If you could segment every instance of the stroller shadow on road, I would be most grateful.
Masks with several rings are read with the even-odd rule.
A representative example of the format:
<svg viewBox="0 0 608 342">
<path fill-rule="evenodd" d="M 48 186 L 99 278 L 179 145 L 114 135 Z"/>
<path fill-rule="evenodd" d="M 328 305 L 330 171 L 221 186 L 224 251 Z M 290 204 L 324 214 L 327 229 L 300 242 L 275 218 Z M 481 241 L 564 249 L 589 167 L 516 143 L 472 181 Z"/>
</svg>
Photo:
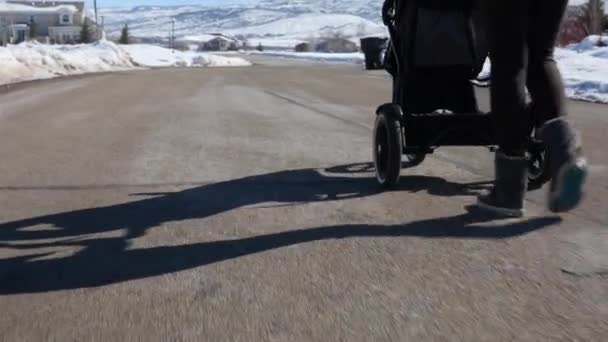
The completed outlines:
<svg viewBox="0 0 608 342">
<path fill-rule="evenodd" d="M 501 239 L 525 234 L 559 222 L 554 218 L 540 218 L 484 227 L 477 225 L 494 219 L 470 212 L 460 215 L 389 226 L 348 224 L 296 230 L 286 230 L 282 232 L 237 239 L 205 242 L 174 246 L 129 249 L 130 240 L 145 235 L 147 230 L 168 222 L 205 218 L 241 207 L 274 203 L 285 205 L 344 200 L 375 195 L 380 191 L 371 177 L 355 177 L 348 170 L 351 165 L 323 170 L 309 169 L 284 171 L 242 178 L 170 193 L 139 194 L 153 197 L 120 204 L 48 215 L 0 224 L 0 247 L 32 251 L 31 255 L 0 260 L 0 294 L 32 293 L 100 286 L 176 272 L 270 250 L 314 241 L 358 237 L 401 237 L 414 236 L 430 238 Z M 442 196 L 469 195 L 480 185 L 453 184 L 438 177 L 404 177 L 397 191 L 410 192 L 425 191 Z M 53 254 L 39 250 L 63 246 L 73 246 L 83 248 L 71 256 L 53 258 Z M 122 229 L 128 233 L 124 236 L 90 238 L 91 234 L 111 232 Z M 36 225 L 53 225 L 53 230 L 32 230 Z"/>
</svg>

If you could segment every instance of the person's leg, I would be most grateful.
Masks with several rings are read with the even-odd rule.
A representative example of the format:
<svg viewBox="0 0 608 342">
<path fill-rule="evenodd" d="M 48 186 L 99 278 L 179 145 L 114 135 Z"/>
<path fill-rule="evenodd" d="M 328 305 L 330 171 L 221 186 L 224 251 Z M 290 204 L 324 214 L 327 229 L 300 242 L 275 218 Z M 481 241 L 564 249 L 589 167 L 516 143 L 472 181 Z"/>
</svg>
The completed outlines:
<svg viewBox="0 0 608 342">
<path fill-rule="evenodd" d="M 513 0 L 505 1 L 485 0 L 490 41 L 490 53 L 492 62 L 491 105 L 492 112 L 497 118 L 497 130 L 499 146 L 502 152 L 511 156 L 523 156 L 526 136 L 529 129 L 529 120 L 525 110 L 526 106 L 526 94 L 525 90 L 528 58 L 528 26 L 529 0 Z"/>
<path fill-rule="evenodd" d="M 486 11 L 489 34 L 490 53 L 492 62 L 491 109 L 497 120 L 496 132 L 500 148 L 495 157 L 495 167 L 496 177 L 494 186 L 491 192 L 478 198 L 478 205 L 482 208 L 497 213 L 510 216 L 524 216 L 524 198 L 527 188 L 527 171 L 528 163 L 524 155 L 525 141 L 528 131 L 529 123 L 525 108 L 526 104 L 526 98 L 525 89 L 527 60 L 528 0 L 514 0 L 504 1 L 484 0 L 484 11 Z"/>
<path fill-rule="evenodd" d="M 577 206 L 582 198 L 582 189 L 587 173 L 586 162 L 581 153 L 580 143 L 577 139 L 575 132 L 571 125 L 567 120 L 566 97 L 562 78 L 554 58 L 554 46 L 556 42 L 561 22 L 567 6 L 567 0 L 555 0 L 548 2 L 537 0 L 531 0 L 531 25 L 528 39 L 530 43 L 529 54 L 529 66 L 527 83 L 533 103 L 532 113 L 536 118 L 535 123 L 540 129 L 539 135 L 547 147 L 549 164 L 552 180 L 549 193 L 549 207 L 552 211 L 559 212 L 570 210 Z"/>
<path fill-rule="evenodd" d="M 533 113 L 536 123 L 540 124 L 556 118 L 566 116 L 567 112 L 565 91 L 561 75 L 554 57 L 554 49 L 563 16 L 567 7 L 568 0 L 553 0 L 549 3 L 537 0 L 531 0 L 530 17 L 530 27 L 528 35 L 529 47 L 529 55 L 527 84 L 533 103 Z"/>
</svg>

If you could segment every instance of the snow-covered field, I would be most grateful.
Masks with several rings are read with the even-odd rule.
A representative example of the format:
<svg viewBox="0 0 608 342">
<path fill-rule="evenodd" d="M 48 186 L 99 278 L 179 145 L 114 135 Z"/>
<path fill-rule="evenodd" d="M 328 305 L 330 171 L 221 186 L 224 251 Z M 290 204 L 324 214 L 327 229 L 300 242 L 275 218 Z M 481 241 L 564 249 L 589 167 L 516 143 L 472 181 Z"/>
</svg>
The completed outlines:
<svg viewBox="0 0 608 342">
<path fill-rule="evenodd" d="M 93 44 L 73 45 L 47 45 L 36 43 L 24 43 L 0 48 L 0 85 L 38 79 L 46 79 L 61 76 L 75 75 L 89 73 L 129 70 L 145 67 L 209 67 L 232 66 L 247 66 L 252 65 L 247 61 L 238 57 L 228 57 L 212 55 L 204 53 L 172 51 L 161 47 L 146 45 L 134 45 L 122 46 L 106 41 L 101 41 Z"/>
</svg>

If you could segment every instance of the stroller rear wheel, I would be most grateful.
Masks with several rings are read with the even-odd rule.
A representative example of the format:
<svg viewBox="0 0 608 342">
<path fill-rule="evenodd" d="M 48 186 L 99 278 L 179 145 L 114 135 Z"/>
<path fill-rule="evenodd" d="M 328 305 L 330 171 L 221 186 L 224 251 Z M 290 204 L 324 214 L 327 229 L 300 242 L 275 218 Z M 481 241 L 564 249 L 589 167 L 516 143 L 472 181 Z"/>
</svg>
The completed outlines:
<svg viewBox="0 0 608 342">
<path fill-rule="evenodd" d="M 391 188 L 397 185 L 400 177 L 401 165 L 401 159 L 403 148 L 401 126 L 398 120 L 383 113 L 379 113 L 376 118 L 374 133 L 374 145 L 373 154 L 376 177 L 379 184 L 385 188 Z"/>
</svg>

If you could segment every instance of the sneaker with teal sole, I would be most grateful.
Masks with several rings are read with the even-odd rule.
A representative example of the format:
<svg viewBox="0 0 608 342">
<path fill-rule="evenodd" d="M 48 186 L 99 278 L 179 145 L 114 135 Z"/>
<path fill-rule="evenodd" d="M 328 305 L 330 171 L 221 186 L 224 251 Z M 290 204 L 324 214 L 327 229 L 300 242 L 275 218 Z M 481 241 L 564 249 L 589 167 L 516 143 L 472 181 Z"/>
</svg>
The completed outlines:
<svg viewBox="0 0 608 342">
<path fill-rule="evenodd" d="M 581 202 L 583 198 L 583 189 L 588 173 L 588 167 L 587 162 L 583 155 L 580 135 L 576 133 L 571 124 L 564 118 L 558 118 L 547 122 L 540 128 L 540 136 L 547 149 L 549 166 L 551 171 L 552 179 L 550 186 L 548 197 L 548 207 L 553 212 L 560 213 L 569 211 L 577 207 Z"/>
<path fill-rule="evenodd" d="M 572 162 L 568 162 L 561 167 L 552 181 L 550 189 L 548 202 L 550 210 L 557 213 L 566 212 L 575 208 L 579 205 L 583 198 L 583 187 L 588 174 L 588 168 L 586 158 L 579 157 Z"/>
</svg>

